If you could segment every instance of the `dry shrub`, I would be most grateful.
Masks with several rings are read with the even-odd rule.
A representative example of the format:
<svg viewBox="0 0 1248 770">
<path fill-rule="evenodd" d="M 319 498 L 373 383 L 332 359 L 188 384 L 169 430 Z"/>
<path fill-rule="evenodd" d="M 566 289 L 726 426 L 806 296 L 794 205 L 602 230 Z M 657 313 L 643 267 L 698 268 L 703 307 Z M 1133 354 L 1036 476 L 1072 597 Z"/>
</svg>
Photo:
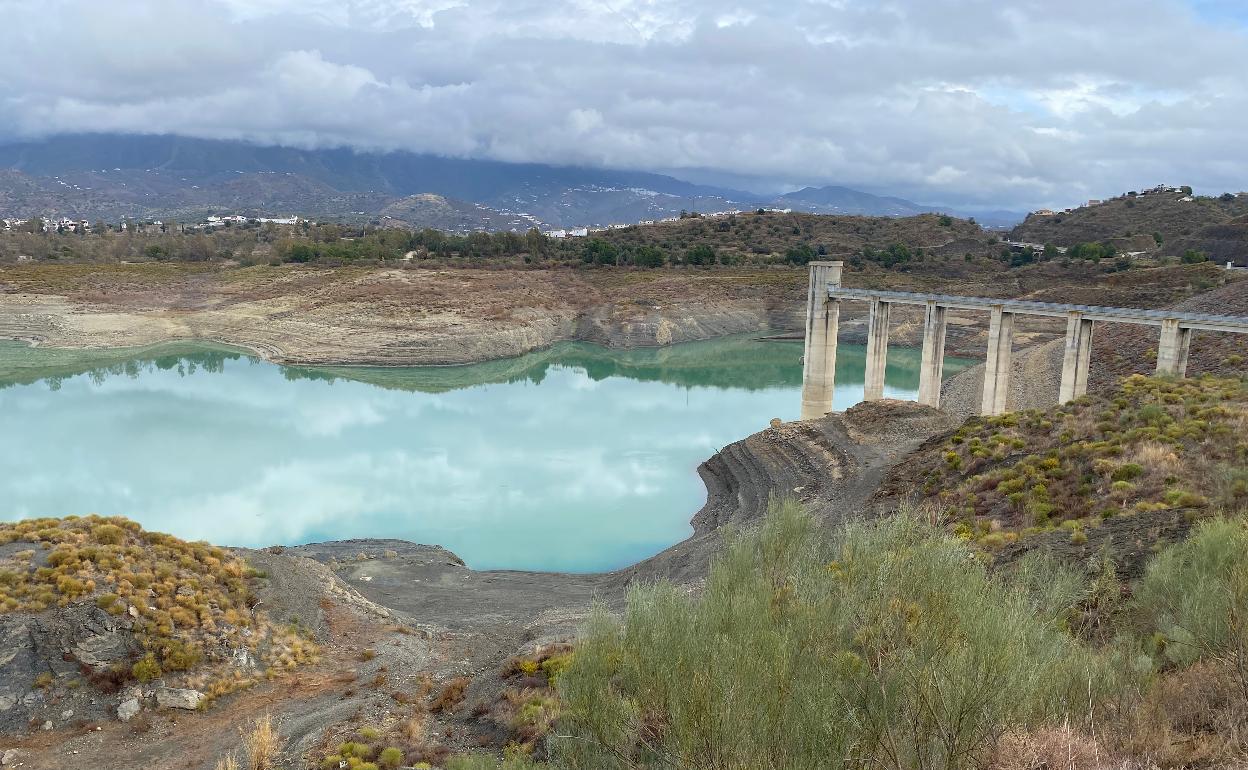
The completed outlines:
<svg viewBox="0 0 1248 770">
<path fill-rule="evenodd" d="M 1105 726 L 1107 739 L 1115 742 L 1120 753 L 1152 762 L 1161 767 L 1217 766 L 1223 767 L 1248 765 L 1248 733 L 1245 726 L 1245 705 L 1239 695 L 1235 680 L 1224 666 L 1200 662 L 1186 668 L 1173 671 L 1159 678 L 1134 708 L 1126 711 L 1117 723 Z"/>
<path fill-rule="evenodd" d="M 233 754 L 230 754 L 218 761 L 214 766 L 214 770 L 239 770 L 239 765 Z"/>
<path fill-rule="evenodd" d="M 430 702 L 429 707 L 430 711 L 454 711 L 464 699 L 468 687 L 472 680 L 466 676 L 461 676 L 452 679 L 446 684 L 438 695 Z"/>
<path fill-rule="evenodd" d="M 279 749 L 280 737 L 274 729 L 270 715 L 266 715 L 256 720 L 251 731 L 244 736 L 243 744 L 247 754 L 249 770 L 270 770 L 273 766 Z"/>
<path fill-rule="evenodd" d="M 1178 457 L 1170 446 L 1155 442 L 1144 442 L 1137 447 L 1129 460 L 1142 466 L 1149 475 L 1163 477 L 1178 474 L 1182 467 Z"/>
<path fill-rule="evenodd" d="M 1097 770 L 1122 767 L 1110 760 L 1109 754 L 1095 739 L 1071 730 L 1068 725 L 1022 732 L 1011 732 L 1002 737 L 989 766 L 992 770 L 1035 770 L 1040 767 L 1049 770 Z"/>
</svg>

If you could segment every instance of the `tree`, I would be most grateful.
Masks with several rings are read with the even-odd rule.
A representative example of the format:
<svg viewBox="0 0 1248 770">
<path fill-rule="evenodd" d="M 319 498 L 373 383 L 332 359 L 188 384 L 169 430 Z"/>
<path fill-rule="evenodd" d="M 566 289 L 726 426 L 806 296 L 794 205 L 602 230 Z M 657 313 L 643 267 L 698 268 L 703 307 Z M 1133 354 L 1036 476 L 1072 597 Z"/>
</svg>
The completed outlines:
<svg viewBox="0 0 1248 770">
<path fill-rule="evenodd" d="M 799 244 L 789 248 L 785 254 L 786 262 L 796 265 L 805 265 L 816 258 L 817 254 L 815 250 L 808 244 Z"/>
<path fill-rule="evenodd" d="M 1187 249 L 1181 258 L 1182 263 L 1187 264 L 1197 264 L 1205 262 L 1208 260 L 1208 256 L 1203 252 L 1191 249 Z"/>
<path fill-rule="evenodd" d="M 663 252 L 656 247 L 648 245 L 639 247 L 634 254 L 633 261 L 636 266 L 646 268 L 658 268 L 663 267 L 666 262 L 666 258 Z"/>
<path fill-rule="evenodd" d="M 939 218 L 939 224 L 944 227 L 952 227 L 954 219 L 951 216 L 942 214 Z"/>
<path fill-rule="evenodd" d="M 302 243 L 295 243 L 287 247 L 284 255 L 285 261 L 297 263 L 306 263 L 312 261 L 316 256 L 316 252 L 310 244 Z"/>
<path fill-rule="evenodd" d="M 542 234 L 538 228 L 534 227 L 528 230 L 525 237 L 525 246 L 529 253 L 535 257 L 542 257 L 545 253 L 546 239 Z"/>
<path fill-rule="evenodd" d="M 1233 193 L 1227 192 L 1219 196 L 1219 200 L 1223 202 L 1231 202 L 1235 201 L 1236 197 Z"/>
<path fill-rule="evenodd" d="M 587 264 L 612 265 L 618 264 L 619 250 L 614 244 L 598 238 L 588 240 L 581 259 Z"/>
<path fill-rule="evenodd" d="M 716 253 L 713 247 L 705 244 L 701 244 L 691 247 L 686 251 L 685 260 L 686 264 L 693 265 L 713 265 L 716 261 Z"/>
</svg>

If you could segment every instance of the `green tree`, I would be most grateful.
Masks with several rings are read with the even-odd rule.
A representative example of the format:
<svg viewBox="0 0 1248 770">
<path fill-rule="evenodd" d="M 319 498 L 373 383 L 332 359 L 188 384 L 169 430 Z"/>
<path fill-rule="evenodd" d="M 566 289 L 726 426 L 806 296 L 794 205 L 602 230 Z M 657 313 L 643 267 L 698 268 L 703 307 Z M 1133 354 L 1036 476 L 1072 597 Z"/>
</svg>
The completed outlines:
<svg viewBox="0 0 1248 770">
<path fill-rule="evenodd" d="M 793 246 L 786 250 L 785 257 L 787 263 L 798 265 L 805 265 L 816 258 L 817 254 L 815 250 L 809 245 L 804 243 Z"/>
<path fill-rule="evenodd" d="M 664 266 L 666 262 L 666 258 L 663 252 L 656 247 L 648 245 L 643 245 L 637 249 L 634 254 L 633 261 L 636 266 L 647 268 L 659 268 Z"/>
<path fill-rule="evenodd" d="M 618 264 L 619 250 L 613 243 L 594 237 L 587 242 L 582 255 L 582 261 L 588 264 L 613 265 Z"/>
<path fill-rule="evenodd" d="M 693 265 L 712 265 L 716 263 L 716 253 L 713 247 L 706 244 L 699 244 L 689 248 L 686 252 L 685 257 L 686 264 Z"/>
<path fill-rule="evenodd" d="M 537 227 L 530 227 L 528 232 L 524 234 L 524 246 L 534 258 L 539 258 L 545 256 L 545 245 L 547 245 L 547 239 Z"/>
<path fill-rule="evenodd" d="M 1181 258 L 1182 263 L 1187 264 L 1197 264 L 1205 262 L 1208 260 L 1208 256 L 1203 252 L 1191 249 L 1187 249 L 1184 253 Z"/>
</svg>

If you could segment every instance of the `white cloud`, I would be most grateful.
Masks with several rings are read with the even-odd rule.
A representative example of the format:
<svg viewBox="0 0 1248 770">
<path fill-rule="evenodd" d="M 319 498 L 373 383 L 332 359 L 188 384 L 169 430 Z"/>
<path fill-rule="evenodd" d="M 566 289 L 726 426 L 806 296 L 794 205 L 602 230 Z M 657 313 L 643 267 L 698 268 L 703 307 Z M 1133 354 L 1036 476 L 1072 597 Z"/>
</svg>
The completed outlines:
<svg viewBox="0 0 1248 770">
<path fill-rule="evenodd" d="M 1248 117 L 1248 33 L 1229 16 L 1177 0 L 1013 0 L 905 0 L 884 4 L 855 0 L 764 0 L 747 4 L 709 0 L 167 0 L 101 4 L 90 0 L 11 1 L 0 40 L 0 134 L 27 136 L 86 130 L 165 132 L 313 146 L 409 149 L 460 156 L 649 169 L 715 170 L 793 184 L 840 183 L 936 202 L 1039 205 L 1166 180 L 1214 191 L 1242 187 L 1248 168 L 1238 129 Z"/>
</svg>

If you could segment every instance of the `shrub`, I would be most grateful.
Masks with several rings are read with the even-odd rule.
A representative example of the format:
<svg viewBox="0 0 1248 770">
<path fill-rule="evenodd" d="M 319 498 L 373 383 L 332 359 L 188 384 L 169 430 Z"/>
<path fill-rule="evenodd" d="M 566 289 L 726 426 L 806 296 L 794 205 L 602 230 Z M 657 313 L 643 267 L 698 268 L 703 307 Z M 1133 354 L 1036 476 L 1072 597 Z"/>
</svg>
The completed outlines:
<svg viewBox="0 0 1248 770">
<path fill-rule="evenodd" d="M 132 674 L 134 678 L 140 682 L 148 682 L 161 677 L 163 672 L 159 664 L 152 653 L 148 653 L 132 666 Z"/>
<path fill-rule="evenodd" d="M 280 741 L 280 737 L 275 730 L 270 716 L 266 714 L 255 721 L 251 730 L 244 737 L 243 743 L 248 759 L 248 770 L 268 770 L 273 767 L 277 756 Z"/>
<path fill-rule="evenodd" d="M 388 747 L 381 751 L 378 757 L 378 764 L 382 767 L 392 770 L 400 766 L 403 761 L 404 755 L 401 749 L 394 747 Z"/>
<path fill-rule="evenodd" d="M 794 502 L 776 504 L 757 533 L 731 539 L 712 569 L 701 597 L 692 597 L 669 584 L 634 588 L 622 624 L 600 609 L 590 622 L 558 687 L 565 705 L 559 735 L 549 738 L 553 754 L 569 768 L 658 767 L 678 756 L 680 766 L 819 768 L 876 766 L 944 768 L 970 766 L 982 761 L 1004 729 L 1064 714 L 1078 697 L 1086 705 L 1091 656 L 1054 623 L 1036 619 L 1038 601 L 1025 583 L 987 572 L 968 546 L 909 515 L 874 523 L 854 523 L 828 538 Z"/>
<path fill-rule="evenodd" d="M 1167 660 L 1182 664 L 1205 660 L 1224 664 L 1235 673 L 1242 695 L 1248 701 L 1248 531 L 1242 521 L 1216 519 L 1201 523 L 1189 540 L 1163 550 L 1149 565 L 1136 593 L 1135 608 L 1144 623 L 1144 633 L 1158 641 L 1161 653 Z"/>
</svg>

